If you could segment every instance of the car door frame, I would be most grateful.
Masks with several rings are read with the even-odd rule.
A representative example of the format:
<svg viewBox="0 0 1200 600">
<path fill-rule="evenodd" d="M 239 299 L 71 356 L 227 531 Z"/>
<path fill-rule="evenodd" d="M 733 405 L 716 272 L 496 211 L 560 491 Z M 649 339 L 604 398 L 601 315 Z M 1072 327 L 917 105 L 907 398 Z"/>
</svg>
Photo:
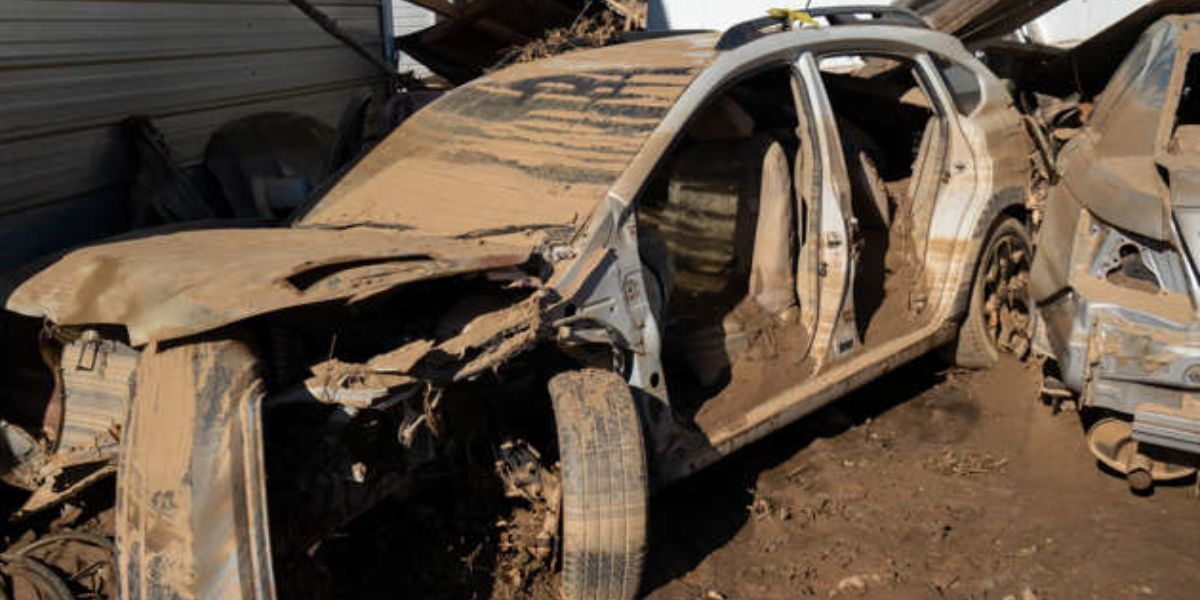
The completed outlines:
<svg viewBox="0 0 1200 600">
<path fill-rule="evenodd" d="M 931 105 L 931 109 L 940 121 L 939 133 L 942 145 L 939 184 L 931 199 L 921 247 L 917 276 L 923 278 L 924 290 L 937 297 L 925 297 L 921 303 L 924 314 L 935 315 L 927 309 L 954 300 L 954 291 L 945 285 L 949 274 L 937 261 L 942 260 L 943 249 L 932 247 L 939 232 L 959 232 L 970 208 L 976 205 L 978 174 L 975 169 L 975 149 L 962 130 L 961 116 L 931 56 L 936 55 L 945 60 L 954 60 L 931 49 L 917 46 L 905 52 L 874 40 L 861 41 L 850 41 L 806 52 L 812 59 L 809 89 L 820 95 L 829 115 L 829 134 L 840 159 L 842 143 L 833 115 L 834 110 L 819 69 L 819 61 L 824 57 L 849 56 L 877 56 L 904 60 Z M 853 309 L 853 265 L 851 265 L 846 301 L 836 324 L 825 326 L 831 333 L 829 361 L 867 350 L 858 338 Z M 847 222 L 855 217 L 851 208 L 846 204 Z M 951 198 L 963 198 L 962 202 L 951 202 Z"/>
<path fill-rule="evenodd" d="M 653 455 L 682 454 L 689 450 L 679 447 L 697 439 L 680 429 L 671 412 L 671 404 L 661 354 L 662 338 L 658 316 L 651 309 L 638 244 L 636 203 L 653 173 L 670 154 L 694 117 L 738 82 L 773 68 L 788 69 L 793 88 L 792 102 L 798 117 L 808 108 L 799 104 L 795 91 L 800 79 L 793 65 L 802 48 L 785 46 L 741 61 L 736 50 L 726 57 L 732 64 L 714 65 L 701 72 L 665 117 L 574 239 L 570 267 L 557 272 L 548 283 L 563 300 L 549 314 L 555 328 L 586 319 L 604 326 L 611 336 L 632 350 L 624 370 L 646 421 Z M 811 112 L 804 112 L 807 123 L 817 123 Z M 816 154 L 818 158 L 828 153 L 823 146 Z"/>
<path fill-rule="evenodd" d="M 815 142 L 815 159 L 819 164 L 812 194 L 818 198 L 808 216 L 817 225 L 809 230 L 816 236 L 804 240 L 805 247 L 797 248 L 798 256 L 796 277 L 798 298 L 809 292 L 815 301 L 816 307 L 800 306 L 801 314 L 809 311 L 813 324 L 810 330 L 811 344 L 801 359 L 811 357 L 817 370 L 827 362 L 836 350 L 834 340 L 842 333 L 847 321 L 843 317 L 846 311 L 853 313 L 851 292 L 855 271 L 850 255 L 851 221 L 852 216 L 849 178 L 831 104 L 820 80 L 820 72 L 813 52 L 805 51 L 792 63 L 798 113 L 802 107 L 806 114 L 808 130 L 797 134 L 807 136 Z M 797 180 L 797 216 L 804 209 Z M 801 286 L 813 282 L 806 285 L 813 289 L 801 292 Z M 806 254 L 814 255 L 814 260 L 806 260 Z M 853 328 L 852 317 L 848 324 Z"/>
</svg>

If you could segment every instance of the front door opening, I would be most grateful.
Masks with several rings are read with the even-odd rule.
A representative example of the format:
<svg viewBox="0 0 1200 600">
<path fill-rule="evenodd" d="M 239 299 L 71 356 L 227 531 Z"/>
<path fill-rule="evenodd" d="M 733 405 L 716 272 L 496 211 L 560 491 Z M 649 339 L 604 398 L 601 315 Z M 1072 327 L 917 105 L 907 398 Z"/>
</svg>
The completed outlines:
<svg viewBox="0 0 1200 600">
<path fill-rule="evenodd" d="M 803 355 L 806 334 L 796 323 L 799 310 L 795 282 L 795 263 L 803 216 L 798 217 L 792 169 L 800 145 L 791 66 L 780 66 L 745 79 L 699 109 L 638 199 L 639 241 L 650 288 L 657 288 L 664 342 L 663 360 L 674 408 L 683 416 L 701 419 L 697 412 L 732 411 L 764 395 L 739 388 L 739 381 L 762 378 L 742 375 L 743 371 Z"/>
</svg>

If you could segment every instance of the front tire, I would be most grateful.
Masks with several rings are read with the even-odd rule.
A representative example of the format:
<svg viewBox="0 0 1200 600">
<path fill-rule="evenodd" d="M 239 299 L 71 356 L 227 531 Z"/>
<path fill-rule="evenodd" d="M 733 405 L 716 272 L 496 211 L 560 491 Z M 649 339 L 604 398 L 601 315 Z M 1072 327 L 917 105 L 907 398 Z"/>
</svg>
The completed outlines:
<svg viewBox="0 0 1200 600">
<path fill-rule="evenodd" d="M 967 315 L 961 327 L 954 351 L 954 363 L 960 367 L 980 369 L 995 366 L 1001 354 L 1008 353 L 1022 358 L 1029 352 L 1033 335 L 1033 305 L 1029 287 L 1029 278 L 1032 250 L 1029 236 L 1021 222 L 1011 217 L 1002 217 L 988 236 L 976 266 Z"/>
<path fill-rule="evenodd" d="M 633 600 L 638 593 L 646 547 L 647 497 L 647 472 L 645 446 L 638 411 L 626 382 L 612 372 L 589 369 L 558 374 L 549 383 L 558 435 L 562 483 L 563 560 L 561 594 L 565 600 Z"/>
</svg>

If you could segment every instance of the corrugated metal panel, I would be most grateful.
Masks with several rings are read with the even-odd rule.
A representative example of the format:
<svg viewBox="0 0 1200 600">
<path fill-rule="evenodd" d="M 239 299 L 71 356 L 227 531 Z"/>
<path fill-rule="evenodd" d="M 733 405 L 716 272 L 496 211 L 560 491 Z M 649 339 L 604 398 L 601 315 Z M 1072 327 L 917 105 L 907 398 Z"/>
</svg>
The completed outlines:
<svg viewBox="0 0 1200 600">
<path fill-rule="evenodd" d="M 98 198 L 113 199 L 113 189 L 126 186 L 132 174 L 131 156 L 114 125 L 133 114 L 150 115 L 183 166 L 199 164 L 209 135 L 221 124 L 252 113 L 286 110 L 310 114 L 333 126 L 350 95 L 380 89 L 378 73 L 284 0 L 241 1 L 125 0 L 0 0 L 0 136 L 0 238 L 4 238 L 2 263 L 10 265 L 21 251 L 7 235 L 15 222 L 27 226 L 33 214 L 73 214 L 69 206 L 47 210 L 48 206 L 74 202 L 93 211 Z M 378 0 L 320 0 L 315 4 L 370 48 L 383 48 Z M 69 227 L 39 231 L 41 237 L 71 231 L 64 244 L 113 232 L 85 232 L 75 222 Z"/>
<path fill-rule="evenodd" d="M 435 24 L 436 16 L 433 12 L 401 0 L 390 0 L 392 4 L 393 24 L 393 32 L 395 36 L 401 36 L 427 28 Z M 413 70 L 418 77 L 423 77 L 430 74 L 429 70 L 410 56 L 404 53 L 399 53 L 399 70 Z"/>
</svg>

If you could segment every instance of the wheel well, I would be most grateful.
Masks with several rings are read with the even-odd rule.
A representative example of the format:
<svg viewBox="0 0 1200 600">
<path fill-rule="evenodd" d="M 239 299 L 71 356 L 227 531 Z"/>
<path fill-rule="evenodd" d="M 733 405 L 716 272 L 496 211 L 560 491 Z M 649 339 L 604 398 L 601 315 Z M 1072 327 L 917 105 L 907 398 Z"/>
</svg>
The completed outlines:
<svg viewBox="0 0 1200 600">
<path fill-rule="evenodd" d="M 1029 211 L 1025 206 L 1016 204 L 1009 204 L 1003 208 L 999 214 L 993 219 L 993 223 L 989 227 L 988 234 L 990 235 L 1002 220 L 1005 217 L 1012 217 L 1028 227 L 1028 223 Z"/>
<path fill-rule="evenodd" d="M 979 248 L 975 255 L 973 265 L 977 266 L 987 246 L 987 242 L 995 231 L 1006 218 L 1013 218 L 1025 226 L 1028 233 L 1029 226 L 1028 219 L 1029 212 L 1022 204 L 1008 204 L 999 210 L 999 211 L 990 221 L 984 234 L 979 239 L 980 243 Z M 972 269 L 971 285 L 974 285 L 975 274 L 976 268 Z"/>
<path fill-rule="evenodd" d="M 1028 229 L 1028 211 L 1023 204 L 1009 203 L 1003 207 L 991 218 L 983 235 L 979 237 L 979 246 L 974 256 L 971 266 L 970 276 L 964 285 L 960 287 L 955 303 L 954 319 L 960 321 L 965 317 L 969 308 L 969 300 L 978 272 L 978 265 L 987 246 L 987 242 L 993 233 L 1006 218 L 1013 218 L 1020 222 Z"/>
</svg>

